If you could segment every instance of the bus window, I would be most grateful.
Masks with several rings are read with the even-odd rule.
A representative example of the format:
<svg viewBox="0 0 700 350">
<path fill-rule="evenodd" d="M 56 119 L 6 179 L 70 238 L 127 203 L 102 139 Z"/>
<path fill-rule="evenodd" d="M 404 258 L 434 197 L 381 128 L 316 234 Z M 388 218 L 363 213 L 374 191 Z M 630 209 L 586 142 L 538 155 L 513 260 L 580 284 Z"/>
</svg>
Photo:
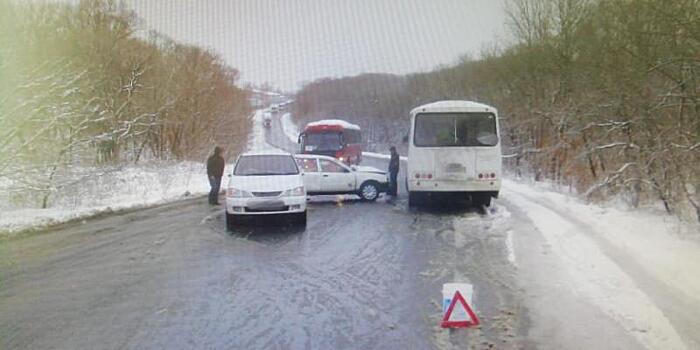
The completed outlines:
<svg viewBox="0 0 700 350">
<path fill-rule="evenodd" d="M 439 113 L 425 114 L 416 115 L 415 122 L 414 144 L 418 147 L 455 147 L 478 146 L 494 146 L 498 143 L 495 116 L 489 113 L 450 114 L 446 113 Z"/>
<path fill-rule="evenodd" d="M 305 145 L 305 151 L 336 151 L 342 149 L 340 134 L 336 132 L 329 133 L 315 133 L 307 134 L 304 141 Z"/>
<path fill-rule="evenodd" d="M 443 146 L 449 146 L 454 145 L 454 122 L 453 118 L 447 115 L 446 116 L 430 114 L 432 115 L 420 114 L 415 118 L 415 129 L 414 142 L 416 146 L 430 147 Z"/>
<path fill-rule="evenodd" d="M 360 143 L 360 132 L 356 130 L 350 129 L 344 131 L 343 136 L 343 140 L 344 144 L 356 144 Z"/>
</svg>

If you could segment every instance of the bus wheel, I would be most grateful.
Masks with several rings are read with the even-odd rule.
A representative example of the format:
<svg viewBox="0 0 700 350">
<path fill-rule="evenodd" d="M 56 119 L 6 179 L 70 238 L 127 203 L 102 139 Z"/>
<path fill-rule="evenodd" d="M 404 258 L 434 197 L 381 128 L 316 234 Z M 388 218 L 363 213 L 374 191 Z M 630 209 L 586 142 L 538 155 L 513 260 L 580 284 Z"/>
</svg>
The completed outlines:
<svg viewBox="0 0 700 350">
<path fill-rule="evenodd" d="M 411 192 L 409 191 L 408 201 L 409 207 L 414 207 L 418 206 L 422 204 L 421 200 L 422 198 L 420 193 L 415 192 Z"/>
<path fill-rule="evenodd" d="M 471 196 L 473 205 L 477 207 L 489 207 L 491 204 L 491 200 L 492 198 L 490 194 L 486 193 L 479 193 L 477 194 L 472 194 Z"/>
</svg>

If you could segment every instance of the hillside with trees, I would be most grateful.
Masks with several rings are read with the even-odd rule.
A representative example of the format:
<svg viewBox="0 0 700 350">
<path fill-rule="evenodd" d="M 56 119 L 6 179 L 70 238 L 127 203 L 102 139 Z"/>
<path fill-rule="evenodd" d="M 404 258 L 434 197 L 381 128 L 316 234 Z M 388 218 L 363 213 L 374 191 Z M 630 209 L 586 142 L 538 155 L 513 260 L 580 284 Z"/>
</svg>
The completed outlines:
<svg viewBox="0 0 700 350">
<path fill-rule="evenodd" d="M 687 218 L 700 219 L 700 4 L 695 0 L 664 1 L 660 0 L 510 0 L 508 4 L 509 25 L 517 42 L 510 46 L 483 53 L 479 59 L 464 59 L 457 64 L 430 72 L 403 76 L 383 75 L 362 75 L 350 78 L 324 79 L 307 84 L 296 96 L 296 114 L 300 121 L 328 117 L 341 117 L 360 124 L 366 130 L 368 143 L 399 143 L 408 128 L 408 112 L 417 105 L 441 99 L 465 99 L 481 101 L 497 107 L 501 118 L 505 165 L 514 173 L 573 187 L 590 199 L 623 198 L 634 207 L 644 203 L 661 203 L 668 212 Z"/>
<path fill-rule="evenodd" d="M 226 65 L 218 55 L 194 46 L 182 45 L 154 32 L 138 31 L 139 19 L 120 2 L 109 0 L 84 0 L 75 5 L 47 2 L 30 3 L 0 0 L 0 142 L 0 180 L 11 193 L 8 197 L 19 205 L 49 206 L 52 193 L 124 164 L 148 161 L 189 160 L 203 161 L 215 144 L 235 152 L 244 147 L 250 127 L 248 93 L 236 85 L 239 75 L 237 70 Z"/>
</svg>

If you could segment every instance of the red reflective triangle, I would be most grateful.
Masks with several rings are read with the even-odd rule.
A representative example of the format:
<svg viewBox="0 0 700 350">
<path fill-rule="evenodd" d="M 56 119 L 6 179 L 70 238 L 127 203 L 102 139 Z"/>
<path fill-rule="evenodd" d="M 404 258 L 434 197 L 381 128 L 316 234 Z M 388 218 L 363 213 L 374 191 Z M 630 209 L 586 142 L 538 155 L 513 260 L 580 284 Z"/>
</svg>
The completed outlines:
<svg viewBox="0 0 700 350">
<path fill-rule="evenodd" d="M 446 328 L 461 328 L 477 326 L 481 323 L 459 291 L 456 291 L 446 312 L 441 323 L 441 327 Z M 464 320 L 460 320 L 450 321 L 453 312 L 458 302 L 459 302 L 461 306 L 466 312 L 470 319 Z"/>
</svg>

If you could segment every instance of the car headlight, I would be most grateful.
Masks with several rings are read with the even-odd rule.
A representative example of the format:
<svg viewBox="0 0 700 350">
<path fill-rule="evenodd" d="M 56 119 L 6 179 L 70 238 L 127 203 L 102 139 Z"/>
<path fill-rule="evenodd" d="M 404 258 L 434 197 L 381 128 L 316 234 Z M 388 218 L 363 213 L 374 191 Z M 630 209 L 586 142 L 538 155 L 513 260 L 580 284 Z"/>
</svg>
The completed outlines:
<svg viewBox="0 0 700 350">
<path fill-rule="evenodd" d="M 283 192 L 282 196 L 290 196 L 288 197 L 297 196 L 303 196 L 305 195 L 305 191 L 304 186 L 300 186 L 295 188 L 287 190 Z"/>
<path fill-rule="evenodd" d="M 228 188 L 227 193 L 227 197 L 232 198 L 246 198 L 253 197 L 251 193 L 247 191 L 234 188 Z"/>
</svg>

